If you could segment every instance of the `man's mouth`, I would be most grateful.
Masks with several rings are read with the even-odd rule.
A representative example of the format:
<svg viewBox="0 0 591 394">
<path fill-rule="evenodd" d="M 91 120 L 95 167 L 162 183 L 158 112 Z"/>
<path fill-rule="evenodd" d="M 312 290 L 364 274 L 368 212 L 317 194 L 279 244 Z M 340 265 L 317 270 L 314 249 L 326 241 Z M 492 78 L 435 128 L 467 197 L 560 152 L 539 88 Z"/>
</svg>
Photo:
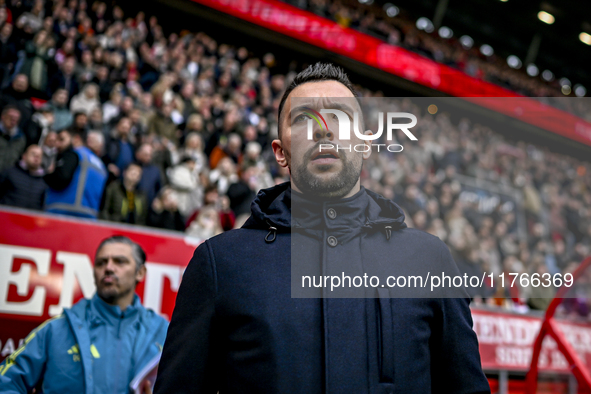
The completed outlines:
<svg viewBox="0 0 591 394">
<path fill-rule="evenodd" d="M 314 153 L 311 158 L 311 162 L 318 164 L 329 164 L 341 159 L 335 149 L 320 149 Z"/>
<path fill-rule="evenodd" d="M 107 276 L 102 279 L 102 283 L 106 285 L 114 284 L 116 282 L 116 278 L 113 276 Z"/>
</svg>

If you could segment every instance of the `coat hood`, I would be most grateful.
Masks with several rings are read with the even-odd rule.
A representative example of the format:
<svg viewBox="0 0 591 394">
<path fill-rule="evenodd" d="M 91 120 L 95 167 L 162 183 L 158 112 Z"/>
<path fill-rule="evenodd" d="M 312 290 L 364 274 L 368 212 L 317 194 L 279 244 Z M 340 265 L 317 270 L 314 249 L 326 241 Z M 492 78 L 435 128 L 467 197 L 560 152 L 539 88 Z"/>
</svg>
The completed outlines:
<svg viewBox="0 0 591 394">
<path fill-rule="evenodd" d="M 242 228 L 257 229 L 274 229 L 278 232 L 289 232 L 296 223 L 292 223 L 292 212 L 291 208 L 292 198 L 292 190 L 289 181 L 270 188 L 261 190 L 251 204 L 251 215 Z M 392 230 L 399 230 L 407 227 L 404 213 L 398 205 L 376 193 L 366 189 L 362 186 L 360 192 L 354 196 L 347 199 L 329 200 L 325 202 L 314 202 L 306 199 L 301 194 L 297 194 L 298 201 L 303 200 L 308 210 L 315 210 L 316 205 L 319 214 L 325 204 L 339 204 L 347 203 L 350 199 L 352 205 L 363 201 L 363 205 L 358 208 L 365 210 L 365 227 Z M 364 195 L 368 197 L 362 199 Z"/>
</svg>

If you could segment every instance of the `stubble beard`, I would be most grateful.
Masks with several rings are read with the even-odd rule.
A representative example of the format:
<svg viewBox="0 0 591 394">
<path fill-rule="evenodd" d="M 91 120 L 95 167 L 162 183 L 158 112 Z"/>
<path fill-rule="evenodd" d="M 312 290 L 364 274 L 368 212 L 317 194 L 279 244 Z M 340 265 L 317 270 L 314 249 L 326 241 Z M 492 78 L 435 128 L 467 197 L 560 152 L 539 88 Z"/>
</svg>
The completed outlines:
<svg viewBox="0 0 591 394">
<path fill-rule="evenodd" d="M 107 303 L 112 305 L 117 303 L 118 300 L 124 297 L 134 290 L 133 288 L 131 289 L 120 290 L 116 285 L 119 285 L 118 277 L 112 286 L 107 286 L 97 287 L 97 293 L 100 298 Z"/>
<path fill-rule="evenodd" d="M 339 173 L 332 174 L 329 178 L 321 177 L 311 173 L 306 166 L 311 162 L 311 157 L 320 147 L 321 141 L 305 154 L 301 164 L 294 168 L 290 166 L 291 173 L 293 182 L 303 194 L 313 197 L 324 198 L 342 198 L 350 192 L 359 180 L 362 168 L 362 162 L 361 157 L 358 163 L 346 156 L 342 151 L 338 152 L 343 168 Z M 319 165 L 316 167 L 322 172 L 330 170 L 331 164 Z"/>
</svg>

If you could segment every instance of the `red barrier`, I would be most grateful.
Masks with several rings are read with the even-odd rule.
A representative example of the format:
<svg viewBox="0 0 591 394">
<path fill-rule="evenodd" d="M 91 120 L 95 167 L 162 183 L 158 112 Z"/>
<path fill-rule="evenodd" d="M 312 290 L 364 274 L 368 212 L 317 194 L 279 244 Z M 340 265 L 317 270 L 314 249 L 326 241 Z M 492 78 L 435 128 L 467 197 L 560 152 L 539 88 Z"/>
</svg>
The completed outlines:
<svg viewBox="0 0 591 394">
<path fill-rule="evenodd" d="M 557 345 L 561 352 L 567 360 L 569 369 L 577 379 L 580 387 L 586 390 L 591 390 L 591 375 L 587 367 L 589 364 L 585 357 L 581 357 L 578 351 L 569 340 L 562 329 L 554 318 L 555 311 L 562 302 L 569 288 L 563 285 L 559 290 L 556 296 L 547 309 L 545 315 L 543 323 L 538 333 L 533 348 L 533 352 L 530 369 L 527 375 L 526 385 L 527 393 L 532 394 L 536 393 L 540 354 L 543 342 L 546 336 L 550 336 L 556 341 Z M 587 257 L 577 268 L 573 274 L 573 280 L 576 281 L 588 268 L 591 264 L 591 257 Z"/>
<path fill-rule="evenodd" d="M 472 98 L 479 97 L 498 97 L 517 98 L 519 101 L 472 99 L 467 100 L 493 110 L 510 116 L 568 138 L 591 146 L 591 124 L 573 115 L 530 99 L 491 83 L 471 77 L 456 69 L 441 64 L 400 47 L 390 45 L 378 39 L 349 28 L 344 28 L 334 22 L 277 0 L 191 0 L 193 1 L 293 38 L 333 52 L 447 94 L 458 97 Z M 522 116 L 515 104 L 523 107 L 523 113 L 533 115 L 535 110 L 535 116 Z"/>
<path fill-rule="evenodd" d="M 487 371 L 499 371 L 528 372 L 531 363 L 534 343 L 542 325 L 542 317 L 491 310 L 478 309 L 474 308 L 472 312 L 474 328 L 478 338 L 483 369 Z M 568 321 L 556 321 L 558 325 L 564 334 L 565 339 L 587 365 L 591 365 L 591 326 L 586 323 L 580 323 Z M 541 344 L 538 367 L 543 372 L 570 373 L 569 363 L 561 351 L 560 347 L 553 338 L 545 338 Z"/>
</svg>

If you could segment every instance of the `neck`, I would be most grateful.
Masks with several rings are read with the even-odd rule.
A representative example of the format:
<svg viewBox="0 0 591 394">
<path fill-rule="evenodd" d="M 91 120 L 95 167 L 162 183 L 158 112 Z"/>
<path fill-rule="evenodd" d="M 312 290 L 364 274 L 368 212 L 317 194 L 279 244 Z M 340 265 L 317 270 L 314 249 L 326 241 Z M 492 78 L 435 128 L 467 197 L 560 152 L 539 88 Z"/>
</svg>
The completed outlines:
<svg viewBox="0 0 591 394">
<path fill-rule="evenodd" d="M 135 291 L 130 291 L 129 293 L 122 296 L 116 299 L 112 300 L 108 300 L 101 297 L 101 299 L 107 303 L 108 304 L 114 306 L 118 306 L 123 313 L 133 302 L 134 298 Z"/>
<path fill-rule="evenodd" d="M 135 184 L 131 183 L 133 182 L 126 181 L 124 180 L 123 184 L 125 189 L 128 191 L 132 191 L 135 190 Z"/>
</svg>

